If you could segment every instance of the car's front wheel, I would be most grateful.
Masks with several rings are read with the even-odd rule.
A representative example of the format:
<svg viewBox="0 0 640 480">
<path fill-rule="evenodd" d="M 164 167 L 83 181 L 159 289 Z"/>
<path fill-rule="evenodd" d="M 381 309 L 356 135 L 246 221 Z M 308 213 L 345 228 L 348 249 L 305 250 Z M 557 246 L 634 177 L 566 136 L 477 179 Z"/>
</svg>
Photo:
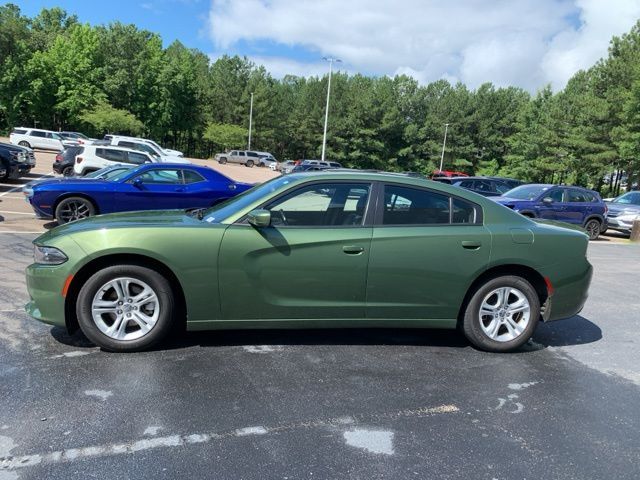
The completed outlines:
<svg viewBox="0 0 640 480">
<path fill-rule="evenodd" d="M 26 141 L 21 141 L 17 144 L 20 146 L 28 148 L 31 148 L 31 145 Z"/>
<path fill-rule="evenodd" d="M 465 336 L 474 345 L 483 350 L 495 352 L 505 352 L 517 349 L 530 339 L 534 332 L 540 317 L 540 301 L 536 291 L 528 281 L 521 277 L 515 276 L 501 276 L 488 281 L 477 289 L 471 298 L 465 310 L 462 325 Z"/>
<path fill-rule="evenodd" d="M 95 207 L 88 199 L 80 197 L 69 197 L 64 199 L 56 206 L 55 213 L 55 218 L 59 224 L 65 224 L 74 221 L 89 217 L 90 216 L 95 215 Z"/>
<path fill-rule="evenodd" d="M 76 309 L 79 324 L 84 334 L 97 345 L 109 351 L 132 352 L 146 349 L 161 341 L 171 329 L 174 307 L 174 298 L 170 283 L 156 271 L 140 265 L 117 265 L 102 269 L 89 278 L 79 292 Z"/>
<path fill-rule="evenodd" d="M 226 164 L 227 162 L 227 158 L 225 157 L 221 157 L 218 161 L 219 164 Z"/>
<path fill-rule="evenodd" d="M 245 164 L 246 167 L 248 167 L 252 168 L 254 165 L 254 161 L 252 160 L 247 160 Z"/>
<path fill-rule="evenodd" d="M 596 240 L 599 236 L 602 231 L 602 226 L 600 221 L 596 219 L 590 219 L 585 225 L 584 227 L 588 234 L 590 240 Z"/>
</svg>

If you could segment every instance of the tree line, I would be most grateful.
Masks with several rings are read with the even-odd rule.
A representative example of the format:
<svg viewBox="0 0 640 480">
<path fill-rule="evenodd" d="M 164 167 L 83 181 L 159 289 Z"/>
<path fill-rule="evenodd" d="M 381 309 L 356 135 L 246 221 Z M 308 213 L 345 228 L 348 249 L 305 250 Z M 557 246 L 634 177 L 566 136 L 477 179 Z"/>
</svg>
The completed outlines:
<svg viewBox="0 0 640 480">
<path fill-rule="evenodd" d="M 22 14 L 17 5 L 0 5 L 0 133 L 17 126 L 79 130 L 98 137 L 105 133 L 144 134 L 189 155 L 207 157 L 222 149 L 246 147 L 250 96 L 254 93 L 252 149 L 272 152 L 279 160 L 320 157 L 328 76 L 273 78 L 265 68 L 239 56 L 223 56 L 212 62 L 204 53 L 175 42 L 164 49 L 160 35 L 119 22 L 97 26 L 79 23 L 78 18 L 59 8 L 44 9 L 32 19 Z M 640 21 L 629 33 L 611 40 L 608 55 L 589 69 L 575 73 L 563 90 L 554 93 L 548 85 L 533 95 L 518 87 L 499 88 L 487 82 L 473 91 L 461 83 L 453 84 L 441 79 L 423 86 L 410 76 L 378 77 L 333 73 L 326 157 L 352 167 L 429 173 L 439 166 L 445 123 L 449 124 L 443 167 L 472 174 L 509 176 L 536 182 L 562 182 L 589 186 L 607 194 L 619 192 L 625 181 L 630 186 L 640 180 Z"/>
</svg>

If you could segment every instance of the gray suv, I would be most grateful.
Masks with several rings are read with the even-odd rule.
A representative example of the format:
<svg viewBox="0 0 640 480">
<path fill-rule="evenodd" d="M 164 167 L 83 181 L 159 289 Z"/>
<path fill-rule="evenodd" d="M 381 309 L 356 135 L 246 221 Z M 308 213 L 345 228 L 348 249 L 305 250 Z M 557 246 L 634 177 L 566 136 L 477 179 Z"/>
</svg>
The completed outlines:
<svg viewBox="0 0 640 480">
<path fill-rule="evenodd" d="M 231 163 L 235 163 L 242 164 L 248 167 L 252 167 L 260 163 L 260 157 L 259 153 L 254 151 L 237 150 L 233 150 L 226 153 L 220 153 L 215 155 L 214 160 L 218 161 L 220 164 Z"/>
</svg>

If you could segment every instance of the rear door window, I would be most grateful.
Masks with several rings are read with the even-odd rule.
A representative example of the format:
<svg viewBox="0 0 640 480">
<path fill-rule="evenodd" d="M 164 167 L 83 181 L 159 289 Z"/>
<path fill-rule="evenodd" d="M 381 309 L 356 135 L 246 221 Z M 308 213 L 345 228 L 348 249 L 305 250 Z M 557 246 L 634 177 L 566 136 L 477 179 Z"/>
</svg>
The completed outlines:
<svg viewBox="0 0 640 480">
<path fill-rule="evenodd" d="M 147 156 L 142 153 L 132 152 L 124 152 L 127 153 L 128 161 L 129 163 L 138 164 L 144 164 L 145 162 L 149 162 L 150 160 Z"/>
<path fill-rule="evenodd" d="M 46 138 L 46 132 L 42 131 L 35 131 L 35 130 L 31 132 L 31 136 L 35 137 Z"/>
<path fill-rule="evenodd" d="M 583 192 L 579 190 L 571 189 L 568 192 L 568 201 L 571 203 L 582 203 L 587 202 L 587 200 Z"/>
<path fill-rule="evenodd" d="M 187 184 L 191 184 L 201 182 L 206 180 L 198 173 L 194 171 L 190 170 L 183 170 L 183 175 L 184 183 Z"/>
<path fill-rule="evenodd" d="M 415 225 L 450 224 L 450 209 L 449 196 L 426 190 L 417 189 L 394 185 L 384 185 L 384 199 L 382 221 L 382 225 Z"/>
</svg>

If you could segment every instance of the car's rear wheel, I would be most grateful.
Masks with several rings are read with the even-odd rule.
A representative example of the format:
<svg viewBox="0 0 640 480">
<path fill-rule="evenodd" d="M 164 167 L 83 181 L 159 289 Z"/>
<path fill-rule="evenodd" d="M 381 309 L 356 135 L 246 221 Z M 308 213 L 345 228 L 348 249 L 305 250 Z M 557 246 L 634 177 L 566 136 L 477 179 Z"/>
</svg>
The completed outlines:
<svg viewBox="0 0 640 480">
<path fill-rule="evenodd" d="M 505 352 L 517 349 L 530 339 L 534 332 L 540 317 L 540 301 L 535 290 L 529 282 L 522 277 L 514 276 L 501 276 L 488 281 L 477 289 L 471 298 L 465 310 L 462 327 L 465 335 L 472 344 L 483 350 L 494 352 Z"/>
<path fill-rule="evenodd" d="M 65 224 L 74 221 L 89 217 L 90 216 L 95 215 L 95 207 L 88 199 L 80 197 L 68 197 L 59 202 L 55 210 L 55 217 L 59 224 Z"/>
<path fill-rule="evenodd" d="M 221 157 L 218 162 L 220 163 L 218 164 L 226 164 L 227 162 L 227 158 L 225 157 Z"/>
<path fill-rule="evenodd" d="M 174 307 L 174 298 L 170 283 L 156 271 L 139 265 L 117 265 L 102 269 L 89 278 L 80 290 L 76 306 L 76 312 L 81 329 L 86 336 L 97 345 L 109 351 L 130 352 L 146 349 L 161 341 L 171 329 Z"/>
<path fill-rule="evenodd" d="M 600 221 L 596 219 L 590 219 L 585 225 L 584 227 L 588 234 L 590 240 L 596 240 L 599 236 L 601 232 L 602 226 Z"/>
<path fill-rule="evenodd" d="M 21 141 L 17 144 L 20 146 L 28 148 L 31 148 L 30 143 L 26 141 Z"/>
<path fill-rule="evenodd" d="M 254 166 L 254 164 L 253 160 L 247 160 L 245 164 L 245 166 L 249 167 L 250 168 Z"/>
<path fill-rule="evenodd" d="M 62 175 L 66 177 L 73 176 L 74 172 L 74 170 L 73 166 L 67 166 L 69 167 L 65 167 L 62 172 Z"/>
</svg>

